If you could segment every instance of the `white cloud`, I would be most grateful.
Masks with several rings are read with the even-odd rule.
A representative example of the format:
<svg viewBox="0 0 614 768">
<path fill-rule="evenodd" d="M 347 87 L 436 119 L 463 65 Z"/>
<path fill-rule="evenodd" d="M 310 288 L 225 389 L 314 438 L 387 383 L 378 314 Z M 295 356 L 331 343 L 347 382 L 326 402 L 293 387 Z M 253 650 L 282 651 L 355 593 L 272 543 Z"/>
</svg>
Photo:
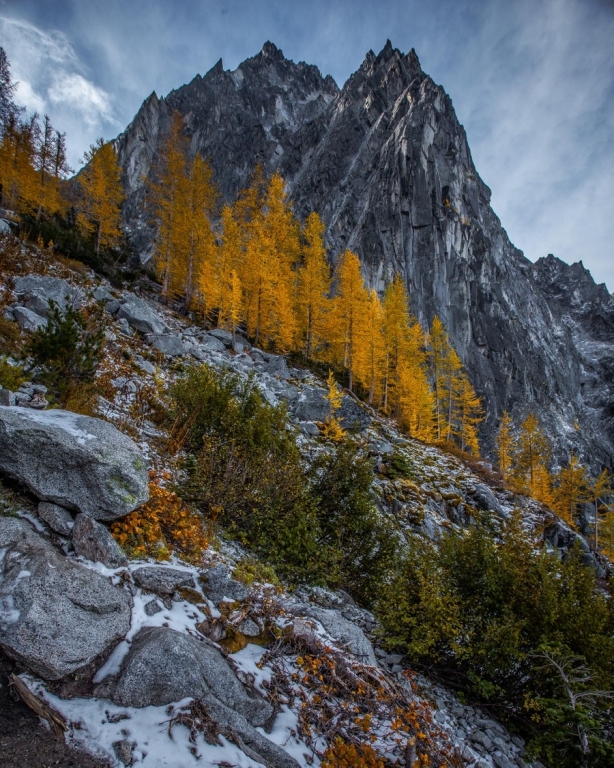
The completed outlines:
<svg viewBox="0 0 614 768">
<path fill-rule="evenodd" d="M 30 112 L 44 113 L 46 104 L 45 100 L 41 95 L 34 91 L 31 85 L 28 81 L 22 79 L 19 81 L 15 96 L 16 102 L 25 107 Z"/>
<path fill-rule="evenodd" d="M 48 90 L 48 97 L 51 103 L 65 106 L 81 113 L 89 126 L 95 127 L 103 120 L 110 122 L 115 122 L 112 113 L 109 95 L 103 89 L 98 87 L 78 73 L 60 73 L 55 78 Z"/>
</svg>

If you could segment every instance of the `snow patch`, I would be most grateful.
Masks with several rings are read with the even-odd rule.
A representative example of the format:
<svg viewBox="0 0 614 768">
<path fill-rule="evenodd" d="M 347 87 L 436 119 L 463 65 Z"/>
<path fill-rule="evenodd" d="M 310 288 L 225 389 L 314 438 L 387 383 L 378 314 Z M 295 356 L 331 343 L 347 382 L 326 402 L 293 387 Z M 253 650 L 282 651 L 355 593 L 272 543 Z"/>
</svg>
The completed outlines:
<svg viewBox="0 0 614 768">
<path fill-rule="evenodd" d="M 20 408 L 20 415 L 36 423 L 61 429 L 74 438 L 79 445 L 85 445 L 86 441 L 97 439 L 96 436 L 89 433 L 79 426 L 79 422 L 82 422 L 86 417 L 69 412 L 55 410 L 41 411 Z"/>
</svg>

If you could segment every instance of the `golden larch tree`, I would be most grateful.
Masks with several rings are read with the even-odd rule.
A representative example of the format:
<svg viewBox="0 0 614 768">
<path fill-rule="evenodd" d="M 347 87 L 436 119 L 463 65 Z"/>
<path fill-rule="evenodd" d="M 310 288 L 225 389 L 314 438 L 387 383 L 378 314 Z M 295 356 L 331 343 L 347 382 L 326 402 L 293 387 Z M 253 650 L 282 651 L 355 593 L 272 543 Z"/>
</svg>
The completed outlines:
<svg viewBox="0 0 614 768">
<path fill-rule="evenodd" d="M 215 281 L 215 256 L 216 244 L 212 222 L 217 206 L 218 193 L 213 180 L 213 172 L 211 166 L 197 153 L 190 164 L 186 181 L 184 207 L 182 220 L 186 223 L 180 229 L 185 241 L 179 244 L 178 253 L 179 269 L 183 275 L 184 293 L 184 309 L 186 313 L 193 305 L 196 291 L 199 286 L 202 304 L 205 311 L 212 305 L 211 295 L 215 296 L 217 292 Z"/>
<path fill-rule="evenodd" d="M 167 300 L 182 293 L 184 286 L 181 251 L 185 248 L 186 238 L 186 220 L 185 211 L 187 192 L 187 139 L 184 134 L 183 120 L 178 112 L 173 112 L 169 129 L 162 144 L 151 176 L 147 181 L 147 203 L 152 213 L 157 232 L 154 244 L 153 265 L 162 283 L 162 297 Z"/>
<path fill-rule="evenodd" d="M 478 425 L 483 421 L 484 416 L 481 398 L 477 396 L 466 373 L 462 372 L 460 379 L 459 386 L 456 393 L 455 412 L 456 421 L 454 431 L 460 443 L 461 451 L 469 450 L 474 456 L 479 457 Z"/>
<path fill-rule="evenodd" d="M 516 451 L 516 440 L 512 420 L 508 412 L 504 411 L 501 417 L 496 438 L 496 445 L 499 470 L 504 481 L 507 481 Z"/>
<path fill-rule="evenodd" d="M 348 389 L 352 392 L 356 373 L 357 357 L 357 350 L 363 342 L 365 312 L 369 299 L 362 275 L 360 263 L 358 256 L 347 249 L 339 260 L 336 270 L 336 293 L 334 298 L 333 311 L 335 337 L 334 341 L 342 347 L 343 366 L 348 372 Z"/>
<path fill-rule="evenodd" d="M 265 201 L 265 215 L 263 219 L 264 247 L 270 249 L 267 259 L 271 272 L 270 286 L 272 294 L 266 303 L 268 313 L 264 320 L 266 327 L 265 334 L 272 345 L 282 352 L 287 352 L 294 348 L 296 342 L 298 329 L 295 311 L 296 279 L 296 269 L 300 256 L 300 229 L 292 212 L 290 200 L 287 194 L 283 177 L 277 172 L 272 175 L 267 190 Z"/>
<path fill-rule="evenodd" d="M 101 138 L 87 150 L 83 158 L 87 164 L 78 177 L 81 195 L 78 207 L 77 223 L 81 231 L 87 235 L 95 234 L 95 248 L 97 255 L 101 248 L 108 249 L 116 246 L 122 236 L 120 208 L 124 198 L 121 180 L 121 170 L 119 166 L 116 153 L 111 143 L 106 142 Z"/>
<path fill-rule="evenodd" d="M 545 497 L 544 482 L 548 472 L 548 467 L 551 456 L 551 447 L 549 441 L 540 427 L 539 422 L 534 414 L 530 413 L 522 423 L 518 438 L 518 446 L 511 476 L 514 484 L 519 491 L 529 494 L 541 501 Z"/>
<path fill-rule="evenodd" d="M 219 327 L 228 328 L 238 326 L 243 318 L 243 306 L 241 280 L 239 276 L 243 258 L 243 242 L 241 230 L 232 208 L 226 204 L 221 211 L 221 230 L 219 243 L 214 253 L 215 258 L 211 280 L 211 284 L 205 287 L 211 298 L 211 305 L 218 309 L 217 319 Z"/>
<path fill-rule="evenodd" d="M 383 381 L 383 408 L 385 413 L 391 412 L 399 418 L 401 411 L 401 404 L 403 369 L 407 359 L 407 348 L 409 329 L 409 307 L 407 293 L 400 275 L 396 274 L 391 282 L 386 288 L 383 299 L 384 374 Z"/>
<path fill-rule="evenodd" d="M 304 353 L 308 360 L 313 359 L 317 349 L 323 340 L 326 332 L 326 319 L 330 303 L 331 275 L 324 245 L 324 225 L 317 213 L 313 212 L 308 217 L 303 228 L 303 238 L 302 257 L 296 278 L 296 303 L 300 337 Z"/>
<path fill-rule="evenodd" d="M 408 332 L 407 341 L 401 361 L 400 382 L 401 395 L 400 400 L 401 423 L 409 430 L 409 434 L 424 441 L 431 441 L 433 437 L 433 415 L 434 403 L 433 394 L 428 379 L 424 331 L 413 316 L 408 315 Z"/>
<path fill-rule="evenodd" d="M 448 380 L 449 358 L 452 349 L 445 326 L 436 315 L 431 325 L 428 341 L 428 355 L 430 375 L 433 386 L 435 433 L 437 440 L 443 440 L 447 432 L 447 405 L 448 401 L 446 384 Z"/>
<path fill-rule="evenodd" d="M 570 526 L 575 526 L 575 517 L 579 504 L 589 500 L 588 476 L 585 468 L 580 462 L 577 456 L 572 453 L 567 466 L 562 468 L 556 475 L 557 486 L 554 495 L 554 507 L 557 514 L 565 520 Z"/>
<path fill-rule="evenodd" d="M 369 294 L 369 299 L 365 310 L 363 339 L 356 352 L 356 363 L 357 379 L 368 393 L 368 405 L 377 405 L 381 396 L 385 360 L 384 337 L 384 314 L 381 302 L 376 292 L 373 288 Z"/>
<path fill-rule="evenodd" d="M 612 482 L 612 476 L 605 467 L 598 476 L 590 481 L 588 489 L 588 497 L 594 507 L 594 541 L 595 549 L 599 549 L 599 533 L 600 507 L 606 499 L 613 495 Z"/>
</svg>

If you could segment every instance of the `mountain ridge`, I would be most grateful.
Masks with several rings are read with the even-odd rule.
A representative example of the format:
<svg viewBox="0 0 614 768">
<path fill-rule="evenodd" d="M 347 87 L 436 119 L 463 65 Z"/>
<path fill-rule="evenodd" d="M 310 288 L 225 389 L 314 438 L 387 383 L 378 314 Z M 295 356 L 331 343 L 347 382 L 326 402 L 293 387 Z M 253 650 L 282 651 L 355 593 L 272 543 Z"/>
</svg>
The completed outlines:
<svg viewBox="0 0 614 768">
<path fill-rule="evenodd" d="M 377 56 L 371 50 L 342 88 L 312 65 L 291 62 L 272 42 L 231 72 L 218 63 L 207 73 L 161 98 L 152 93 L 116 143 L 128 198 L 124 211 L 127 231 L 144 264 L 150 258 L 153 233 L 144 215 L 144 179 L 174 109 L 183 116 L 191 152 L 210 158 L 223 198 L 230 202 L 247 183 L 257 163 L 283 174 L 300 219 L 315 209 L 326 224 L 326 244 L 332 261 L 347 247 L 359 254 L 367 282 L 380 292 L 398 271 L 409 289 L 413 311 L 425 328 L 439 315 L 485 404 L 484 444 L 491 451 L 498 418 L 506 408 L 519 420 L 535 409 L 554 440 L 560 459 L 575 449 L 594 465 L 611 465 L 614 454 L 614 414 L 609 341 L 614 329 L 614 299 L 585 287 L 586 296 L 601 296 L 601 319 L 593 321 L 565 309 L 572 299 L 553 300 L 543 269 L 535 266 L 512 244 L 490 204 L 491 192 L 475 168 L 464 128 L 457 119 L 450 96 L 423 71 L 414 49 L 404 55 L 389 42 Z M 575 280 L 562 280 L 569 290 Z"/>
</svg>

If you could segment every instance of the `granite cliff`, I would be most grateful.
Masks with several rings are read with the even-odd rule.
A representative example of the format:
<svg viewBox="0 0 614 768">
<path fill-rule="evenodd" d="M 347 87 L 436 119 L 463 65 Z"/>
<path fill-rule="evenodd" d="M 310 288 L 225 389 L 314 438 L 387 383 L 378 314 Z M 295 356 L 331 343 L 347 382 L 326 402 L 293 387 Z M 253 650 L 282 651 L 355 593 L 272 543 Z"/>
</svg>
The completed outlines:
<svg viewBox="0 0 614 768">
<path fill-rule="evenodd" d="M 152 93 L 116 143 L 128 197 L 124 212 L 126 228 L 143 263 L 151 256 L 152 232 L 143 209 L 144 181 L 174 109 L 183 115 L 191 150 L 211 159 L 222 195 L 230 201 L 248 182 L 257 162 L 270 171 L 279 169 L 287 181 L 299 217 L 316 209 L 327 225 L 327 245 L 332 261 L 345 247 L 354 250 L 362 259 L 364 272 L 371 285 L 381 290 L 398 270 L 409 288 L 414 313 L 426 327 L 437 314 L 444 322 L 478 392 L 484 397 L 486 418 L 482 431 L 486 449 L 492 449 L 496 421 L 505 408 L 520 420 L 530 409 L 538 412 L 562 459 L 575 449 L 596 468 L 614 463 L 614 300 L 581 265 L 568 266 L 550 256 L 534 265 L 512 244 L 490 204 L 490 190 L 476 172 L 464 130 L 445 91 L 423 72 L 414 50 L 405 55 L 388 43 L 378 56 L 369 51 L 363 63 L 341 89 L 315 67 L 287 60 L 272 43 L 266 43 L 261 52 L 232 71 L 225 71 L 221 61 L 207 73 L 162 98 Z"/>
</svg>

